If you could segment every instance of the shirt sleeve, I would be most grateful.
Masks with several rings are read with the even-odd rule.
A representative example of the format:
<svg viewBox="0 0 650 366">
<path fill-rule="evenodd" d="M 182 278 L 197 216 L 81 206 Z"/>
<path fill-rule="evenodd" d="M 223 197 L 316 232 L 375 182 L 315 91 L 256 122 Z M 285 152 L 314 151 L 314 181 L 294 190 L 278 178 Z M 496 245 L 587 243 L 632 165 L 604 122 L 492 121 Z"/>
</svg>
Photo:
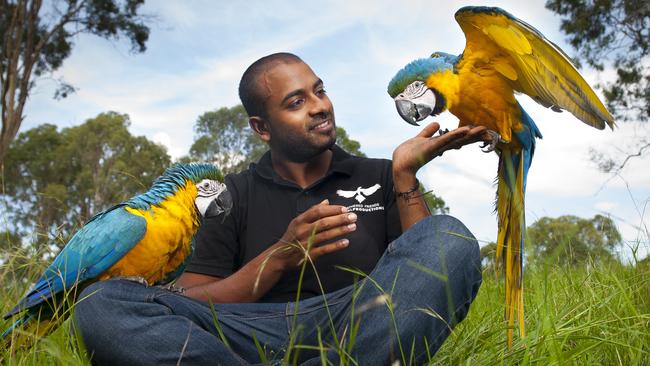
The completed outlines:
<svg viewBox="0 0 650 366">
<path fill-rule="evenodd" d="M 392 175 L 392 163 L 389 160 L 384 171 L 384 180 L 386 189 L 385 192 L 386 222 L 386 228 L 387 242 L 388 244 L 398 238 L 402 233 L 400 219 L 394 191 L 394 187 Z"/>
<path fill-rule="evenodd" d="M 239 198 L 233 180 L 227 175 L 225 183 L 231 195 L 233 203 L 233 207 L 229 215 L 225 218 L 219 217 L 204 218 L 194 238 L 195 242 L 195 248 L 193 256 L 190 262 L 186 268 L 186 271 L 196 273 L 225 278 L 234 273 L 239 253 L 240 244 L 238 238 L 238 234 L 236 220 L 239 208 L 238 206 Z"/>
</svg>

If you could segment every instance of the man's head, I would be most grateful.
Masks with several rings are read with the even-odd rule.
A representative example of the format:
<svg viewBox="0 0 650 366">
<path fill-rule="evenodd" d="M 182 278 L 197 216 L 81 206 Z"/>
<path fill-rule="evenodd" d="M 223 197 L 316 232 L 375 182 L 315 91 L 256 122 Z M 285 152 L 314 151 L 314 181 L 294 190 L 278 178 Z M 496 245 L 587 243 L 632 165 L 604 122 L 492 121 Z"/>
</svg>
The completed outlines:
<svg viewBox="0 0 650 366">
<path fill-rule="evenodd" d="M 332 104 L 325 92 L 322 81 L 314 73 L 298 56 L 287 53 L 276 53 L 257 60 L 243 74 L 239 88 L 240 98 L 248 114 L 251 127 L 264 141 L 268 142 L 272 150 L 295 162 L 305 162 L 331 147 L 336 139 L 334 115 Z"/>
</svg>

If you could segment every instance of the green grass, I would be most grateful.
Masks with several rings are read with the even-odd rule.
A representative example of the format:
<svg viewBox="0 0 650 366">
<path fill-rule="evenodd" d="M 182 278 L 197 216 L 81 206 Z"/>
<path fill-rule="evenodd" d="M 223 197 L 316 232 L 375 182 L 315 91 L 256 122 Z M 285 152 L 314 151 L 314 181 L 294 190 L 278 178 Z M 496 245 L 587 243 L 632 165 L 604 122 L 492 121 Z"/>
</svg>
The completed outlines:
<svg viewBox="0 0 650 366">
<path fill-rule="evenodd" d="M 504 288 L 492 271 L 485 271 L 483 284 L 467 318 L 457 327 L 438 353 L 431 360 L 431 365 L 650 365 L 650 260 L 636 266 L 613 263 L 602 264 L 594 263 L 586 264 L 578 268 L 558 267 L 548 264 L 529 265 L 525 277 L 525 296 L 527 335 L 525 339 L 517 339 L 511 349 L 506 348 L 506 329 L 502 319 Z M 5 349 L 0 350 L 1 364 L 16 365 L 86 365 L 90 363 L 70 337 L 67 323 L 53 334 L 39 341 L 33 348 L 12 353 Z M 42 263 L 34 263 L 21 258 L 7 258 L 0 268 L 0 283 L 3 295 L 0 299 L 0 309 L 3 313 L 9 310 L 43 268 Z M 410 343 L 403 339 L 405 359 L 409 360 Z M 347 344 L 343 344 L 340 355 L 349 355 L 349 335 Z M 291 351 L 307 348 L 295 343 Z M 1 323 L 3 329 L 8 325 L 9 320 Z M 364 329 L 355 329 L 354 334 L 362 333 Z M 347 360 L 349 364 L 355 364 L 354 360 Z M 260 344 L 260 354 L 264 353 Z"/>
<path fill-rule="evenodd" d="M 549 266 L 528 269 L 526 275 L 525 306 L 527 333 L 526 339 L 519 339 L 509 351 L 506 346 L 506 331 L 502 321 L 502 312 L 504 291 L 501 281 L 497 281 L 493 273 L 486 273 L 479 295 L 473 304 L 467 318 L 458 326 L 436 355 L 433 364 L 450 365 L 511 365 L 650 365 L 650 267 L 638 268 L 613 263 L 586 266 L 579 268 L 561 268 Z"/>
</svg>

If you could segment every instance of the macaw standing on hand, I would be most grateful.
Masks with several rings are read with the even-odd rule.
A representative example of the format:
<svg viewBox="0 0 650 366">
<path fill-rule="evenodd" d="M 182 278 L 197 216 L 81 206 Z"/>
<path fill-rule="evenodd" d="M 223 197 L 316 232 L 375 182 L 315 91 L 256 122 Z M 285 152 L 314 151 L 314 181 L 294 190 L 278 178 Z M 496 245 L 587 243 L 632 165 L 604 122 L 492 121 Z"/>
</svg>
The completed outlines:
<svg viewBox="0 0 650 366">
<path fill-rule="evenodd" d="M 388 92 L 395 102 L 400 116 L 413 125 L 427 117 L 448 110 L 459 118 L 459 126 L 486 126 L 491 143 L 483 146 L 486 152 L 496 150 L 499 157 L 497 197 L 498 231 L 496 259 L 504 258 L 506 297 L 505 319 L 508 325 L 508 346 L 512 345 L 515 312 L 518 318 L 520 336 L 524 338 L 523 279 L 523 259 L 525 223 L 524 197 L 527 175 L 535 149 L 535 139 L 543 137 L 534 122 L 515 99 L 515 92 L 525 93 L 538 103 L 557 112 L 566 109 L 583 122 L 598 129 L 604 129 L 606 125 L 613 129 L 614 119 L 563 51 L 531 26 L 498 7 L 464 7 L 456 12 L 455 18 L 465 34 L 466 44 L 463 53 L 457 56 L 441 52 L 434 53 L 430 58 L 413 61 L 400 70 L 389 83 Z"/>
<path fill-rule="evenodd" d="M 26 295 L 3 319 L 21 315 L 2 335 L 2 340 L 20 345 L 29 345 L 37 338 L 48 334 L 58 327 L 69 314 L 69 299 L 73 300 L 82 287 L 94 282 L 116 277 L 123 277 L 147 284 L 164 284 L 173 280 L 182 273 L 191 256 L 194 246 L 193 237 L 199 226 L 202 217 L 227 216 L 232 206 L 232 200 L 222 181 L 222 175 L 215 166 L 207 164 L 179 164 L 170 168 L 154 182 L 150 190 L 98 214 L 88 221 L 70 240 Z M 16 333 L 9 337 L 17 328 L 25 331 Z"/>
</svg>

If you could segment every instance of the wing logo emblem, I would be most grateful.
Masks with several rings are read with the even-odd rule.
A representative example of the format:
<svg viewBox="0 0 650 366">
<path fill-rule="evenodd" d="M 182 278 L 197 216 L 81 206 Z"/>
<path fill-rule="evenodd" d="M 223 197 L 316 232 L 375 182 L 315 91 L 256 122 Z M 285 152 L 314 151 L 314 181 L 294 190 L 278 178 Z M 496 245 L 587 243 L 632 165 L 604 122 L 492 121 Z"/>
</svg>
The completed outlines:
<svg viewBox="0 0 650 366">
<path fill-rule="evenodd" d="M 342 197 L 347 198 L 354 198 L 360 203 L 366 200 L 366 198 L 374 193 L 381 188 L 381 184 L 376 184 L 368 188 L 358 187 L 355 191 L 337 190 L 336 194 Z"/>
</svg>

